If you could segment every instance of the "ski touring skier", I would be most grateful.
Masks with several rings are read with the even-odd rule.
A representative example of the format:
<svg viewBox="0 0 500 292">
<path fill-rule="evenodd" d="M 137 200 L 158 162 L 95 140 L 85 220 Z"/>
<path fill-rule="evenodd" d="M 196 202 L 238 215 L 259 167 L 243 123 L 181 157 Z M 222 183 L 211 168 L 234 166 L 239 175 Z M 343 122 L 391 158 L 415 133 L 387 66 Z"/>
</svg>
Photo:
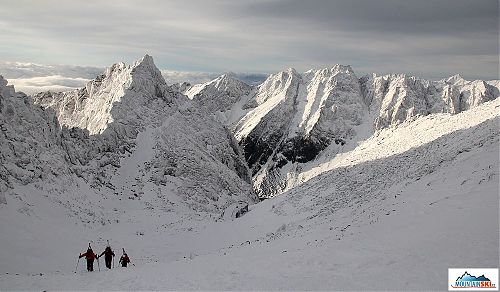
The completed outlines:
<svg viewBox="0 0 500 292">
<path fill-rule="evenodd" d="M 98 258 L 96 254 L 93 251 L 91 247 L 90 242 L 87 251 L 84 253 L 79 255 L 79 258 L 85 257 L 87 261 L 87 270 L 90 272 L 94 271 L 93 270 L 93 266 L 94 260 Z"/>
<path fill-rule="evenodd" d="M 130 260 L 123 247 L 123 254 L 120 259 L 119 262 L 120 264 L 121 262 L 122 267 L 127 267 L 127 264 L 130 263 Z"/>
<path fill-rule="evenodd" d="M 98 256 L 100 257 L 104 255 L 105 257 L 105 264 L 108 269 L 111 269 L 111 266 L 112 260 L 115 255 L 110 246 L 108 240 L 105 250 Z"/>
</svg>

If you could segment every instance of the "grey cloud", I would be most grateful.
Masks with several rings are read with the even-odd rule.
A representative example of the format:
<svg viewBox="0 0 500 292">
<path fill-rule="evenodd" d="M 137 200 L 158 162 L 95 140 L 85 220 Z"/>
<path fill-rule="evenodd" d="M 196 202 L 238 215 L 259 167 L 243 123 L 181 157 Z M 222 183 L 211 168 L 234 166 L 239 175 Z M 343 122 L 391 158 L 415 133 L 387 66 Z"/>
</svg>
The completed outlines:
<svg viewBox="0 0 500 292">
<path fill-rule="evenodd" d="M 63 76 L 71 78 L 83 78 L 90 79 L 95 77 L 103 72 L 105 68 L 95 67 L 78 66 L 68 65 L 46 65 L 34 63 L 0 61 L 0 74 L 7 78 L 22 78 L 43 77 L 55 75 Z"/>
<path fill-rule="evenodd" d="M 41 77 L 17 78 L 7 78 L 9 84 L 14 85 L 17 91 L 21 91 L 26 93 L 31 94 L 43 91 L 53 91 L 55 92 L 72 90 L 73 89 L 82 87 L 90 80 L 82 78 L 74 78 L 56 75 L 49 76 Z"/>
<path fill-rule="evenodd" d="M 395 70 L 399 72 L 407 72 L 415 67 L 426 68 L 431 71 L 422 71 L 423 77 L 461 73 L 465 76 L 482 76 L 486 78 L 498 78 L 498 0 L 423 0 L 419 1 L 377 0 L 366 1 L 358 0 L 303 1 L 295 0 L 209 1 L 115 1 L 36 1 L 18 0 L 4 2 L 0 15 L 0 55 L 7 60 L 23 60 L 44 63 L 92 64 L 105 66 L 118 61 L 133 62 L 145 53 L 152 54 L 159 68 L 170 68 L 178 72 L 222 72 L 227 71 L 272 73 L 291 66 L 301 70 L 329 66 L 336 63 L 351 64 L 355 68 L 373 68 L 377 71 Z M 463 72 L 454 72 L 458 61 L 463 62 Z M 203 78 L 190 75 L 194 80 Z"/>
<path fill-rule="evenodd" d="M 421 0 L 417 1 L 383 0 L 368 1 L 364 0 L 316 0 L 310 1 L 290 0 L 272 1 L 249 3 L 244 15 L 255 15 L 259 18 L 265 18 L 269 17 L 278 18 L 293 19 L 298 22 L 329 30 L 333 27 L 340 28 L 344 31 L 377 31 L 384 34 L 392 32 L 419 34 L 450 34 L 454 35 L 468 33 L 498 33 L 498 1 L 494 0 L 475 1 L 471 0 Z"/>
<path fill-rule="evenodd" d="M 104 68 L 66 65 L 46 65 L 33 63 L 13 62 L 0 61 L 0 74 L 7 79 L 9 83 L 15 86 L 16 90 L 30 94 L 43 91 L 65 91 L 83 87 L 87 82 L 103 72 Z"/>
</svg>

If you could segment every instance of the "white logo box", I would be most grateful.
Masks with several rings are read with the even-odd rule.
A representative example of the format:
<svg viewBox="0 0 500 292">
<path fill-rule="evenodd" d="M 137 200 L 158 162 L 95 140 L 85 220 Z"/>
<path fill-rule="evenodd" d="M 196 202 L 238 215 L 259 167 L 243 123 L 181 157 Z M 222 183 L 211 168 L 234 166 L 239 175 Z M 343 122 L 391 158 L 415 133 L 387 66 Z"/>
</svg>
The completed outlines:
<svg viewBox="0 0 500 292">
<path fill-rule="evenodd" d="M 499 279 L 499 268 L 449 268 L 448 271 L 448 290 L 451 291 L 498 291 L 499 287 L 498 279 Z M 468 287 L 467 288 L 463 287 L 454 288 L 457 278 L 463 276 L 466 272 L 470 275 L 476 277 L 484 276 L 490 280 L 491 284 L 495 286 L 494 288 L 490 288 Z"/>
</svg>

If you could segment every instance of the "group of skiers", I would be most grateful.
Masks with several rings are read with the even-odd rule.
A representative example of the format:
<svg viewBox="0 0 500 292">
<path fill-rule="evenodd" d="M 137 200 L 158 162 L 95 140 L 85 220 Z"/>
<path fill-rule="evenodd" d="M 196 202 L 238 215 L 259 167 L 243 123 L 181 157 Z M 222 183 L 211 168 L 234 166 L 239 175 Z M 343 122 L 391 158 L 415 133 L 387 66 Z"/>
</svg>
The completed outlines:
<svg viewBox="0 0 500 292">
<path fill-rule="evenodd" d="M 83 257 L 87 260 L 87 269 L 89 272 L 93 271 L 93 267 L 94 261 L 96 258 L 97 260 L 104 255 L 105 260 L 105 264 L 108 269 L 112 269 L 112 261 L 115 254 L 111 248 L 108 241 L 108 243 L 104 251 L 99 255 L 95 254 L 92 249 L 90 243 L 89 244 L 87 251 L 84 253 L 79 255 L 79 259 Z M 123 248 L 123 254 L 120 259 L 119 262 L 120 263 L 122 267 L 128 267 L 126 266 L 130 263 L 130 259 Z"/>
</svg>

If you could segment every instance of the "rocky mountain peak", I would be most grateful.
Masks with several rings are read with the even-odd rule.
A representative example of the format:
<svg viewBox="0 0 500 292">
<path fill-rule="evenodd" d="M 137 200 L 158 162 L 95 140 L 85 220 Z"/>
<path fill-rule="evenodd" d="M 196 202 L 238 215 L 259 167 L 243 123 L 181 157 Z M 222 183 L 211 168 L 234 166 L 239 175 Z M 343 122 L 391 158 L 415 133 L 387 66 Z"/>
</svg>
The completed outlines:
<svg viewBox="0 0 500 292">
<path fill-rule="evenodd" d="M 446 84 L 457 85 L 463 85 L 468 82 L 468 81 L 463 78 L 460 74 L 456 74 L 452 76 L 444 80 L 443 80 Z"/>
<path fill-rule="evenodd" d="M 139 60 L 135 62 L 131 69 L 130 73 L 132 80 L 130 89 L 134 89 L 136 87 L 140 87 L 141 90 L 151 91 L 153 86 L 156 93 L 153 93 L 157 96 L 161 96 L 161 93 L 157 91 L 164 91 L 167 86 L 166 82 L 162 75 L 160 70 L 156 66 L 152 57 L 147 54 Z M 158 86 L 164 87 L 159 89 Z"/>
<path fill-rule="evenodd" d="M 147 203 L 160 208 L 170 208 L 169 198 L 183 205 L 187 213 L 208 212 L 219 214 L 223 208 L 236 201 L 255 201 L 246 164 L 235 140 L 224 125 L 200 108 L 198 103 L 187 102 L 182 105 L 171 101 L 176 98 L 159 73 L 151 57 L 147 55 L 131 66 L 119 63 L 113 65 L 91 82 L 87 88 L 61 93 L 40 93 L 34 97 L 35 104 L 27 95 L 16 94 L 3 78 L 0 79 L 0 136 L 4 131 L 9 139 L 0 139 L 0 149 L 15 149 L 0 156 L 1 165 L 9 166 L 0 170 L 0 192 L 14 188 L 10 181 L 28 184 L 43 179 L 46 175 L 55 174 L 51 179 L 70 181 L 81 177 L 88 194 L 109 201 L 126 199 L 139 200 L 146 193 L 148 198 L 159 198 Z M 71 183 L 53 184 L 62 187 L 58 192 L 65 195 L 65 187 L 71 187 Z M 23 159 L 23 164 L 15 165 L 24 156 L 34 159 Z M 35 169 L 31 173 L 24 169 Z M 6 201 L 0 196 L 0 203 Z"/>
<path fill-rule="evenodd" d="M 220 90 L 224 90 L 225 89 L 230 90 L 239 89 L 243 88 L 248 89 L 250 88 L 250 85 L 246 84 L 246 83 L 235 78 L 227 74 L 223 74 L 207 84 L 213 83 L 216 88 Z"/>
<path fill-rule="evenodd" d="M 131 66 L 121 63 L 112 64 L 104 73 L 87 83 L 86 88 L 60 93 L 40 93 L 34 96 L 35 102 L 45 107 L 50 107 L 56 111 L 60 123 L 69 127 L 77 127 L 89 130 L 90 134 L 99 134 L 105 131 L 111 123 L 118 120 L 126 124 L 131 123 L 135 125 L 144 124 L 141 120 L 154 119 L 153 115 L 142 115 L 144 108 L 156 103 L 157 98 L 171 104 L 177 97 L 166 83 L 159 70 L 155 65 L 152 56 L 146 55 Z"/>
<path fill-rule="evenodd" d="M 340 72 L 345 73 L 354 74 L 354 72 L 350 65 L 346 65 L 336 64 L 330 69 L 334 72 Z"/>
<path fill-rule="evenodd" d="M 154 62 L 153 57 L 147 54 L 145 54 L 142 58 L 138 60 L 134 63 L 133 67 L 143 67 L 156 68 L 156 66 Z"/>
</svg>

